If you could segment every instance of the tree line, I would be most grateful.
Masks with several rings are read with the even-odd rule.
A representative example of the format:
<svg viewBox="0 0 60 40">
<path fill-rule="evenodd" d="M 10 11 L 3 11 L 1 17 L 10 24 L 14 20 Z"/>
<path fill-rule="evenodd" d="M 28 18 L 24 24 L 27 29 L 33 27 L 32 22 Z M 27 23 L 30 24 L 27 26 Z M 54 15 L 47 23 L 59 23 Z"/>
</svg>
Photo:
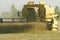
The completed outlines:
<svg viewBox="0 0 60 40">
<path fill-rule="evenodd" d="M 57 19 L 60 19 L 60 9 L 57 5 L 55 8 L 55 13 L 58 14 L 59 18 Z"/>
</svg>

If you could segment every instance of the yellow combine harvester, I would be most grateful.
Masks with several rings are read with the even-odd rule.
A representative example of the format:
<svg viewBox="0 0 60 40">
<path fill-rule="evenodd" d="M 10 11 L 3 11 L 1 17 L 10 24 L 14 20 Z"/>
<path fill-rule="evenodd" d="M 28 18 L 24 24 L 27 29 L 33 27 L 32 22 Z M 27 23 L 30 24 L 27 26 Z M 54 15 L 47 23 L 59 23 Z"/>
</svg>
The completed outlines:
<svg viewBox="0 0 60 40">
<path fill-rule="evenodd" d="M 54 8 L 49 5 L 48 5 L 43 2 L 38 3 L 40 4 L 34 4 L 34 2 L 32 0 L 31 2 L 27 2 L 29 3 L 25 5 L 24 6 L 22 10 L 22 17 L 26 19 L 28 23 L 29 22 L 46 22 L 47 24 L 48 29 L 56 31 L 58 28 L 58 24 L 56 20 L 56 17 L 59 15 L 55 14 L 55 12 Z"/>
</svg>

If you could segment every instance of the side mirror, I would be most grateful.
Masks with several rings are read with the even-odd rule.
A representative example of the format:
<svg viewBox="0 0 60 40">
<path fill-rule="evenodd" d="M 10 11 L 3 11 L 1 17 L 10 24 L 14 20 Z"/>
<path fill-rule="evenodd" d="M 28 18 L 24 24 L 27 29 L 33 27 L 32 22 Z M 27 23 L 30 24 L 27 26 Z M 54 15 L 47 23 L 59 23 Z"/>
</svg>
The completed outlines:
<svg viewBox="0 0 60 40">
<path fill-rule="evenodd" d="M 59 18 L 59 15 L 56 17 Z"/>
</svg>

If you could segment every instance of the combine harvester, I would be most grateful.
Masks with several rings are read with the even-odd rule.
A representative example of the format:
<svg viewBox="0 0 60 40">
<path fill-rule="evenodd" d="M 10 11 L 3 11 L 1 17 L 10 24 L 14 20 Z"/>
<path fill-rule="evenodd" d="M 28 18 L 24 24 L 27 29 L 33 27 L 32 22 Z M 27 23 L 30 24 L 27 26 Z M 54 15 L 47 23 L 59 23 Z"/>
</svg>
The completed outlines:
<svg viewBox="0 0 60 40">
<path fill-rule="evenodd" d="M 32 27 L 35 29 L 39 30 L 42 29 L 43 30 L 42 28 L 45 28 L 46 25 L 46 29 L 53 30 L 53 31 L 57 31 L 58 30 L 58 24 L 56 19 L 59 16 L 57 14 L 55 14 L 55 9 L 49 5 L 45 4 L 44 2 L 41 2 L 39 4 L 34 4 L 34 2 L 33 1 L 29 1 L 28 4 L 24 5 L 23 9 L 22 9 L 22 17 L 24 21 L 23 21 L 23 23 L 20 22 L 19 20 L 20 23 L 9 23 L 7 24 L 6 23 L 4 24 L 2 23 L 2 24 L 0 24 L 0 25 L 5 25 L 6 24 L 6 25 L 13 25 L 13 24 L 17 26 L 18 24 L 20 26 L 28 29 L 28 27 L 27 26 L 29 26 L 29 28 Z M 2 20 L 0 20 L 1 21 L 3 22 Z M 23 26 L 23 25 L 25 25 Z M 36 26 L 34 27 L 34 26 Z M 42 26 L 44 26 L 42 27 Z M 45 26 L 44 25 L 45 25 Z M 21 28 L 20 28 L 21 29 Z"/>
</svg>

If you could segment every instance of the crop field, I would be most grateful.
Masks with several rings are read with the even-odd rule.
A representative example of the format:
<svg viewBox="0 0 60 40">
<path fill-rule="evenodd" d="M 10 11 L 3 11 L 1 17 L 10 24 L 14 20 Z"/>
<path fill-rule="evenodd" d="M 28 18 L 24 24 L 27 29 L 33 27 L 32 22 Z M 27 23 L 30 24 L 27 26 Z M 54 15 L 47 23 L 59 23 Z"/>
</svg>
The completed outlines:
<svg viewBox="0 0 60 40">
<path fill-rule="evenodd" d="M 27 24 L 27 23 L 22 23 L 22 24 L 21 23 L 17 23 L 17 24 L 16 23 L 0 23 L 0 40 L 60 40 L 60 30 L 57 31 L 49 31 L 49 30 L 47 30 L 47 28 L 45 27 L 46 26 L 46 24 L 43 24 L 41 23 L 40 25 L 39 23 L 29 23 Z M 31 26 L 31 25 L 33 25 Z M 59 24 L 60 24 L 60 23 Z M 60 25 L 59 26 L 60 26 Z M 9 27 L 8 26 L 9 26 Z M 27 26 L 28 26 L 28 27 Z M 32 27 L 33 26 L 33 27 Z"/>
</svg>

